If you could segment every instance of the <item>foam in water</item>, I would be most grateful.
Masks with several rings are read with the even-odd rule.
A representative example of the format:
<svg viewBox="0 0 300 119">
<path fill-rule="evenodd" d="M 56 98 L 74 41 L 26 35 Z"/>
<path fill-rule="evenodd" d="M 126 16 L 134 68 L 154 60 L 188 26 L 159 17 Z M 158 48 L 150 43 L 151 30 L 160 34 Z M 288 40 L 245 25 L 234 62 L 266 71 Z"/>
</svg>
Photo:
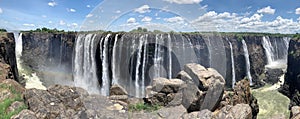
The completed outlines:
<svg viewBox="0 0 300 119">
<path fill-rule="evenodd" d="M 37 89 L 46 90 L 46 88 L 42 83 L 39 78 L 36 74 L 37 73 L 32 73 L 31 75 L 27 75 L 23 72 L 25 72 L 25 70 L 22 66 L 22 62 L 20 58 L 22 55 L 22 35 L 24 34 L 20 33 L 21 34 L 17 33 L 14 33 L 14 37 L 17 38 L 16 41 L 16 48 L 15 48 L 17 64 L 18 70 L 20 75 L 25 76 L 23 77 L 26 81 L 25 86 L 26 89 L 36 88 Z"/>
<path fill-rule="evenodd" d="M 227 38 L 226 40 L 228 41 L 230 48 L 231 56 L 231 60 L 232 74 L 232 88 L 234 88 L 236 80 L 235 77 L 235 70 L 234 57 L 232 44 Z"/>
<path fill-rule="evenodd" d="M 248 50 L 246 42 L 243 40 L 242 41 L 243 46 L 245 61 L 246 61 L 246 65 L 247 77 L 249 79 L 250 85 L 253 85 L 252 78 L 250 71 L 250 63 Z"/>
<path fill-rule="evenodd" d="M 95 40 L 95 34 L 89 34 L 85 35 L 81 34 L 77 37 L 75 47 L 74 67 L 73 75 L 74 77 L 74 85 L 80 87 L 81 87 L 88 91 L 89 93 L 94 94 L 100 94 L 100 90 L 98 81 L 96 73 L 96 66 L 95 59 L 94 55 L 90 55 L 93 54 L 95 54 L 96 49 Z"/>
</svg>

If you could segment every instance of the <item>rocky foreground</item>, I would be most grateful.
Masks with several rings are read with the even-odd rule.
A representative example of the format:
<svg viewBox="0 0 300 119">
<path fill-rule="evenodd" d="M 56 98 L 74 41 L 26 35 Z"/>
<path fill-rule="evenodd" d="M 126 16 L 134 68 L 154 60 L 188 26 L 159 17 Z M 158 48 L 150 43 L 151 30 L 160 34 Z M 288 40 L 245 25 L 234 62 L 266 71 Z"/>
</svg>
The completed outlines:
<svg viewBox="0 0 300 119">
<path fill-rule="evenodd" d="M 85 119 L 90 118 L 96 119 L 115 118 L 161 118 L 172 119 L 176 118 L 189 119 L 199 118 L 206 119 L 222 119 L 226 118 L 241 119 L 249 119 L 256 118 L 258 111 L 258 107 L 256 99 L 253 97 L 250 91 L 249 82 L 245 80 L 243 80 L 237 83 L 233 91 L 225 91 L 225 81 L 221 75 L 215 70 L 211 68 L 205 68 L 198 64 L 186 64 L 184 70 L 179 73 L 177 79 L 173 79 L 157 78 L 153 80 L 152 85 L 147 87 L 146 97 L 142 99 L 129 97 L 125 89 L 118 85 L 112 85 L 110 92 L 110 96 L 92 95 L 88 94 L 86 90 L 76 87 L 57 85 L 53 85 L 47 88 L 47 90 L 31 89 L 25 89 L 19 84 L 12 80 L 3 80 L 0 84 L 11 85 L 22 93 L 23 102 L 13 102 L 9 109 L 19 108 L 13 104 L 18 103 L 25 104 L 27 108 L 11 118 L 16 119 L 42 119 L 65 118 Z M 14 94 L 8 90 L 0 90 L 0 94 L 1 99 L 6 98 L 2 96 Z"/>
</svg>

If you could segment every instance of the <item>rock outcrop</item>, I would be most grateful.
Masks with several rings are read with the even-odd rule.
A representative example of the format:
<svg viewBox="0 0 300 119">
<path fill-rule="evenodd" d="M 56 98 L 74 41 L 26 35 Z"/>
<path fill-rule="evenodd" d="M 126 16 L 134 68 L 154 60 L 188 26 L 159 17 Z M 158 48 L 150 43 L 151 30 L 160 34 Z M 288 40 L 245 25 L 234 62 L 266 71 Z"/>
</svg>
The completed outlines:
<svg viewBox="0 0 300 119">
<path fill-rule="evenodd" d="M 15 39 L 13 35 L 13 33 L 0 33 L 0 72 L 1 72 L 0 76 L 0 80 L 8 79 L 12 79 L 18 81 L 19 81 L 19 77 L 18 72 L 16 60 L 15 47 Z"/>
<path fill-rule="evenodd" d="M 287 72 L 285 73 L 285 77 L 283 86 L 278 90 L 285 95 L 290 98 L 290 109 L 294 106 L 299 106 L 300 104 L 300 92 L 299 94 L 300 88 L 300 67 L 299 69 L 300 63 L 300 39 L 292 39 L 290 41 L 288 53 L 288 59 Z"/>
</svg>

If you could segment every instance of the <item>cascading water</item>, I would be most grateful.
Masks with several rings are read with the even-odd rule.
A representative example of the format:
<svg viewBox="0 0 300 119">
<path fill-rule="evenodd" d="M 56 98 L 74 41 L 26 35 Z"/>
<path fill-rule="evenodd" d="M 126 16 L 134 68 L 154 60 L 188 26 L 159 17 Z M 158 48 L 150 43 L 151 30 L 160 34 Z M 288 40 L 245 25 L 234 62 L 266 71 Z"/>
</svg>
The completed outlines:
<svg viewBox="0 0 300 119">
<path fill-rule="evenodd" d="M 76 40 L 75 48 L 74 65 L 73 75 L 74 77 L 74 85 L 80 87 L 81 87 L 88 91 L 89 93 L 94 94 L 100 94 L 100 90 L 96 72 L 96 66 L 95 57 L 94 55 L 96 51 L 96 41 L 95 39 L 96 35 L 94 34 L 86 34 L 88 35 L 79 34 L 79 35 Z"/>
<path fill-rule="evenodd" d="M 253 85 L 252 78 L 250 71 L 250 61 L 249 57 L 248 48 L 246 43 L 243 39 L 242 41 L 243 46 L 245 61 L 246 61 L 246 65 L 247 77 L 249 79 L 250 85 Z"/>
<path fill-rule="evenodd" d="M 236 80 L 235 77 L 235 70 L 234 57 L 232 43 L 227 39 L 226 39 L 228 42 L 230 47 L 231 57 L 231 61 L 232 75 L 232 88 L 234 88 Z"/>
<path fill-rule="evenodd" d="M 268 36 L 263 36 L 263 47 L 265 50 L 265 51 L 267 58 L 268 64 L 272 64 L 270 63 L 274 62 L 274 49 L 272 45 Z"/>
<path fill-rule="evenodd" d="M 286 37 L 280 38 L 272 38 L 272 42 L 269 36 L 263 36 L 263 40 L 262 45 L 263 43 L 263 48 L 264 48 L 268 63 L 266 66 L 266 67 L 273 68 L 283 68 L 283 70 L 286 66 L 287 62 L 288 44 L 289 45 L 290 38 Z"/>
<path fill-rule="evenodd" d="M 23 67 L 21 59 L 23 46 L 22 45 L 22 39 L 23 33 L 14 33 L 14 37 L 17 38 L 16 41 L 16 48 L 15 48 L 17 64 L 18 70 L 20 75 L 25 76 L 23 77 L 26 81 L 25 88 L 28 89 L 34 88 L 44 90 L 46 90 L 46 88 L 42 83 L 39 78 L 36 74 L 37 73 L 32 73 L 29 75 L 28 75 L 23 72 L 26 72 L 24 68 Z"/>
<path fill-rule="evenodd" d="M 116 34 L 113 48 L 112 65 L 111 63 L 112 69 L 112 84 L 118 84 L 118 80 L 116 75 L 117 75 L 116 65 L 113 64 L 116 64 L 117 53 L 116 49 L 117 51 L 116 47 L 117 47 L 116 43 L 117 45 L 118 35 L 119 34 Z"/>
<path fill-rule="evenodd" d="M 101 52 L 102 52 L 102 79 L 101 94 L 103 95 L 107 95 L 105 96 L 109 95 L 110 82 L 108 68 L 108 54 L 107 54 L 109 49 L 108 48 L 109 36 L 110 38 L 111 34 L 108 34 L 105 38 L 104 40 L 103 49 Z"/>
<path fill-rule="evenodd" d="M 168 37 L 168 46 L 169 50 L 168 54 L 169 62 L 169 68 L 168 75 L 169 73 L 168 78 L 171 79 L 172 77 L 172 53 L 171 55 L 172 51 L 172 43 L 171 45 L 172 40 L 170 35 L 169 33 L 167 39 Z"/>
</svg>

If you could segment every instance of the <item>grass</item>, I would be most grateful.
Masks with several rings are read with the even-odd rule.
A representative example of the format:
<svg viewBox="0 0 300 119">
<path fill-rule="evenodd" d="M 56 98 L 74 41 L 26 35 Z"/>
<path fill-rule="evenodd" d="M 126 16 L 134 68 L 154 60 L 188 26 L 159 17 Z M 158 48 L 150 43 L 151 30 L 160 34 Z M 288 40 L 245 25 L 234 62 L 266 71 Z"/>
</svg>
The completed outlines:
<svg viewBox="0 0 300 119">
<path fill-rule="evenodd" d="M 288 98 L 284 96 L 276 90 L 272 90 L 264 91 L 262 90 L 265 88 L 271 87 L 268 85 L 262 88 L 252 91 L 253 95 L 257 98 L 259 107 L 259 113 L 257 118 L 260 119 L 269 119 L 280 116 L 285 116 L 287 119 L 289 116 L 289 109 L 288 111 L 289 100 Z"/>
<path fill-rule="evenodd" d="M 150 112 L 155 111 L 161 108 L 161 106 L 157 105 L 152 105 L 144 103 L 139 103 L 131 105 L 130 106 L 129 104 L 128 109 L 130 112 L 139 111 L 146 111 Z"/>
<path fill-rule="evenodd" d="M 4 89 L 8 89 L 12 93 L 13 97 L 7 98 L 3 100 L 5 101 L 0 102 L 0 119 L 10 119 L 12 116 L 17 114 L 24 109 L 27 109 L 27 106 L 25 105 L 20 106 L 19 108 L 14 111 L 10 112 L 7 112 L 7 110 L 12 103 L 16 101 L 24 102 L 22 101 L 24 101 L 22 97 L 20 92 L 17 91 L 14 87 L 10 86 L 9 86 L 2 84 L 1 86 L 0 84 L 0 88 Z"/>
</svg>

